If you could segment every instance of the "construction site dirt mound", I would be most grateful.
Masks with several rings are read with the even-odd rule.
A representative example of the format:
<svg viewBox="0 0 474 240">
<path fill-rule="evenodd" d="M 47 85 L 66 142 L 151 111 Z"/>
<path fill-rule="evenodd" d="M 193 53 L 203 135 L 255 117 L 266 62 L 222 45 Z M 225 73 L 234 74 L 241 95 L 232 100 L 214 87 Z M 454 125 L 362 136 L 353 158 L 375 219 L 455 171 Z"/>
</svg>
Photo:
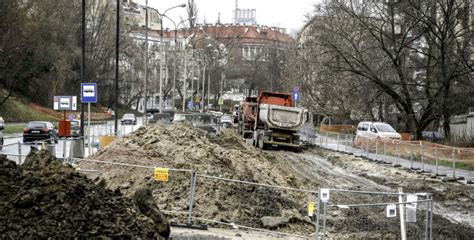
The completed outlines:
<svg viewBox="0 0 474 240">
<path fill-rule="evenodd" d="M 150 218 L 142 214 L 137 206 L 129 199 L 125 197 L 118 191 L 112 191 L 106 188 L 103 180 L 96 182 L 79 173 L 72 166 L 64 165 L 48 152 L 32 149 L 22 166 L 17 166 L 14 162 L 7 159 L 4 155 L 0 155 L 0 237 L 8 239 L 85 238 L 132 238 L 155 239 L 160 238 L 155 222 Z"/>
<path fill-rule="evenodd" d="M 143 127 L 111 144 L 87 160 L 80 162 L 81 169 L 97 170 L 112 189 L 119 189 L 127 195 L 133 195 L 136 189 L 147 187 L 151 189 L 154 198 L 160 208 L 172 212 L 173 220 L 185 221 L 188 208 L 191 172 L 178 170 L 189 169 L 198 172 L 193 205 L 193 217 L 222 222 L 303 235 L 311 235 L 316 231 L 307 214 L 308 201 L 314 201 L 315 193 L 288 190 L 238 183 L 242 181 L 302 189 L 316 189 L 324 187 L 381 192 L 395 192 L 398 186 L 405 187 L 407 191 L 425 192 L 425 189 L 412 186 L 423 186 L 426 182 L 420 180 L 417 175 L 392 168 L 362 161 L 356 157 L 315 148 L 298 153 L 285 151 L 262 151 L 243 141 L 232 129 L 226 130 L 220 135 L 216 136 L 209 135 L 198 129 L 194 129 L 188 124 L 175 124 L 171 125 L 156 125 Z M 332 210 L 328 217 L 328 226 L 330 238 L 363 239 L 396 239 L 400 232 L 398 223 L 385 217 L 383 207 L 365 207 L 355 212 L 351 210 Z M 435 238 L 444 239 L 464 239 L 472 234 L 473 228 L 460 221 L 464 216 L 472 216 L 469 206 L 458 211 L 451 208 L 445 209 L 447 202 L 443 202 L 435 202 L 434 229 Z M 363 203 L 382 203 L 398 201 L 398 197 L 337 193 L 331 192 L 331 201 L 356 204 Z M 439 196 L 448 197 L 451 188 L 463 191 L 461 187 L 434 181 L 431 191 L 437 201 Z M 169 182 L 159 182 L 153 178 L 153 167 L 166 167 L 170 169 Z M 413 239 L 424 238 L 424 221 L 420 220 L 415 224 L 410 225 L 409 234 Z M 425 211 L 421 209 L 417 214 L 421 220 Z M 435 187 L 442 187 L 446 189 L 438 192 Z M 375 182 L 373 175 L 380 175 Z M 224 179 L 238 180 L 233 182 Z"/>
<path fill-rule="evenodd" d="M 303 187 L 296 182 L 293 173 L 288 169 L 284 159 L 274 152 L 268 152 L 257 149 L 243 141 L 230 129 L 217 136 L 209 135 L 198 129 L 193 129 L 191 125 L 186 123 L 167 125 L 159 124 L 140 128 L 127 136 L 112 143 L 91 158 L 99 160 L 152 167 L 156 166 L 174 169 L 189 169 L 204 175 L 255 183 L 297 188 Z M 209 219 L 218 219 L 224 222 L 230 222 L 257 227 L 265 226 L 265 220 L 261 217 L 280 217 L 286 220 L 277 226 L 267 226 L 267 228 L 289 228 L 293 232 L 303 232 L 310 233 L 314 231 L 314 226 L 301 210 L 307 204 L 294 195 L 283 193 L 278 190 L 248 185 L 240 185 L 227 181 L 214 180 L 200 176 L 196 187 L 195 202 L 193 215 Z M 184 212 L 188 210 L 190 172 L 179 172 L 170 170 L 170 181 L 166 183 L 156 182 L 153 178 L 153 169 L 136 167 L 119 166 L 110 164 L 82 161 L 78 165 L 84 169 L 100 170 L 102 178 L 106 179 L 112 189 L 118 188 L 126 194 L 131 195 L 138 188 L 145 186 L 154 189 L 154 196 L 161 209 Z M 243 206 L 258 208 L 262 206 L 262 210 L 247 211 Z"/>
</svg>

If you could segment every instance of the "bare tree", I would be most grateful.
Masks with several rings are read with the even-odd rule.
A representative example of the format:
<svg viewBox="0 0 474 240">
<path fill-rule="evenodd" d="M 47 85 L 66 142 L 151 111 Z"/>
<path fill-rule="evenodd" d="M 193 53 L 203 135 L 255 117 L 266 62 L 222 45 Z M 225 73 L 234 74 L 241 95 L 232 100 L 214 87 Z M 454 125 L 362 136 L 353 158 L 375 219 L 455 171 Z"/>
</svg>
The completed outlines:
<svg viewBox="0 0 474 240">
<path fill-rule="evenodd" d="M 378 106 L 378 112 L 388 109 L 387 105 L 393 105 L 399 112 L 409 131 L 415 134 L 417 138 L 421 138 L 421 132 L 435 120 L 443 118 L 445 134 L 449 135 L 449 118 L 453 113 L 454 85 L 462 83 L 471 69 L 466 59 L 467 43 L 473 39 L 469 28 L 464 27 L 459 17 L 464 7 L 458 4 L 459 1 L 440 1 L 408 1 L 399 4 L 371 1 L 362 3 L 344 2 L 333 2 L 323 6 L 315 15 L 316 20 L 312 23 L 312 31 L 309 35 L 313 39 L 314 47 L 318 48 L 321 69 L 315 71 L 319 78 L 325 75 L 325 68 L 339 74 L 348 74 L 342 83 L 332 78 L 331 83 L 338 87 L 343 84 L 349 87 L 352 81 L 365 88 L 358 96 L 373 96 Z M 330 101 L 337 101 L 337 97 L 328 97 Z"/>
<path fill-rule="evenodd" d="M 196 0 L 188 0 L 187 9 L 189 26 L 190 28 L 194 28 L 196 24 L 197 21 L 198 11 Z"/>
</svg>

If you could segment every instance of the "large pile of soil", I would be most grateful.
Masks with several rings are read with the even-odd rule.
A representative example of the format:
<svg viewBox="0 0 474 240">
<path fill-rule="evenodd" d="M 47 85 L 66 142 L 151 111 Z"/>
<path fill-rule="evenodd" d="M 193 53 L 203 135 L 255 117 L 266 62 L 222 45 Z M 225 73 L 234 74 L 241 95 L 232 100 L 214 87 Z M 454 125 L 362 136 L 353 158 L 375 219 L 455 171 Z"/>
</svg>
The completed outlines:
<svg viewBox="0 0 474 240">
<path fill-rule="evenodd" d="M 244 143 L 231 129 L 218 136 L 211 136 L 198 129 L 193 129 L 191 125 L 183 123 L 166 126 L 160 124 L 141 128 L 125 137 L 114 142 L 92 157 L 94 159 L 147 166 L 157 166 L 175 169 L 191 169 L 203 174 L 225 178 L 258 183 L 298 188 L 303 187 L 296 182 L 292 171 L 286 167 L 286 160 L 273 152 L 265 152 Z M 283 231 L 312 233 L 314 228 L 306 214 L 307 204 L 308 199 L 300 196 L 295 192 L 248 185 L 240 185 L 224 181 L 216 181 L 198 176 L 193 212 L 193 216 L 256 227 L 278 228 Z M 154 196 L 161 210 L 188 211 L 190 172 L 170 172 L 170 182 L 166 183 L 156 182 L 153 178 L 153 171 L 149 169 L 95 163 L 83 161 L 78 165 L 82 168 L 102 171 L 102 177 L 106 179 L 112 189 L 119 188 L 126 194 L 133 194 L 134 190 L 146 186 L 154 189 Z"/>
<path fill-rule="evenodd" d="M 426 186 L 427 182 L 418 175 L 393 168 L 369 163 L 352 156 L 325 151 L 317 148 L 298 153 L 282 151 L 262 151 L 244 142 L 231 130 L 219 136 L 210 136 L 186 124 L 176 124 L 168 126 L 159 125 L 143 127 L 123 138 L 119 139 L 92 157 L 99 160 L 147 166 L 150 168 L 115 165 L 83 161 L 79 164 L 80 168 L 99 170 L 112 189 L 118 188 L 127 195 L 132 195 L 137 188 L 148 187 L 152 189 L 155 200 L 161 209 L 170 211 L 187 212 L 189 195 L 190 172 L 178 172 L 171 170 L 169 182 L 164 183 L 153 180 L 153 166 L 175 169 L 192 169 L 201 174 L 244 181 L 304 189 L 316 189 L 320 186 L 333 188 L 393 192 L 400 186 L 404 187 L 406 192 L 431 192 L 435 195 L 434 236 L 440 239 L 464 239 L 472 233 L 472 228 L 445 217 L 450 215 L 471 216 L 470 207 L 459 211 L 441 211 L 446 202 L 440 203 L 442 196 L 454 188 L 462 191 L 462 187 L 438 182 L 433 183 L 433 189 L 413 188 L 413 186 Z M 193 216 L 217 221 L 306 235 L 314 233 L 314 227 L 307 216 L 307 203 L 314 200 L 314 194 L 234 183 L 219 180 L 215 180 L 198 175 L 194 200 Z M 331 238 L 364 239 L 371 237 L 378 239 L 396 239 L 399 233 L 399 222 L 385 217 L 384 207 L 371 208 L 367 207 L 353 211 L 330 209 L 328 216 L 328 230 Z M 354 204 L 396 202 L 398 198 L 370 195 L 338 193 L 331 192 L 331 203 Z M 425 211 L 420 206 L 419 217 L 420 221 L 409 226 L 410 237 L 414 239 L 423 238 L 424 230 L 423 215 Z M 374 181 L 368 174 L 380 174 L 380 181 Z M 444 187 L 444 191 L 438 191 L 436 187 Z M 465 209 L 469 212 L 462 215 Z"/>
<path fill-rule="evenodd" d="M 96 183 L 79 173 L 73 168 L 63 164 L 46 151 L 37 151 L 32 149 L 22 166 L 18 166 L 3 155 L 0 156 L 0 237 L 8 239 L 55 238 L 99 238 L 103 237 L 120 238 L 126 238 L 139 237 L 147 239 L 155 239 L 159 238 L 157 226 L 153 220 L 141 213 L 139 209 L 131 200 L 124 197 L 120 192 L 107 189 L 103 181 Z"/>
</svg>

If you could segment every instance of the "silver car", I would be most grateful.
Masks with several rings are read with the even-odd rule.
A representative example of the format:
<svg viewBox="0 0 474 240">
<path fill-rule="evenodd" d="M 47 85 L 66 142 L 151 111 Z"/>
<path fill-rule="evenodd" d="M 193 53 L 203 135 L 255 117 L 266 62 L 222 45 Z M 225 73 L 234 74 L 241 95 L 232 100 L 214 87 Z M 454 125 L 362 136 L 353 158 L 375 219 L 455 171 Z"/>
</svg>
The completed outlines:
<svg viewBox="0 0 474 240">
<path fill-rule="evenodd" d="M 128 124 L 131 125 L 135 125 L 137 124 L 137 120 L 135 114 L 131 113 L 127 114 L 124 114 L 121 120 L 121 124 L 124 125 Z"/>
</svg>

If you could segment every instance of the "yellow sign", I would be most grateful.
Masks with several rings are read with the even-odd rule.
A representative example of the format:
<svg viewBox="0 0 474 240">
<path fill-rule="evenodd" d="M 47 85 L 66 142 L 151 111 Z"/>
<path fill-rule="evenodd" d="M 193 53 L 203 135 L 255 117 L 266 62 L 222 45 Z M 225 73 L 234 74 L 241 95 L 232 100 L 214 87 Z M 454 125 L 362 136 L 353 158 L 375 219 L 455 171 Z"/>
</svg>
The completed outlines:
<svg viewBox="0 0 474 240">
<path fill-rule="evenodd" d="M 308 216 L 311 217 L 314 215 L 314 209 L 315 205 L 314 202 L 309 202 L 308 209 Z"/>
<path fill-rule="evenodd" d="M 218 104 L 220 105 L 224 105 L 224 99 L 220 98 L 219 97 Z"/>
<path fill-rule="evenodd" d="M 157 182 L 158 181 L 168 182 L 169 178 L 169 169 L 165 168 L 155 168 L 154 171 L 154 178 Z"/>
</svg>

